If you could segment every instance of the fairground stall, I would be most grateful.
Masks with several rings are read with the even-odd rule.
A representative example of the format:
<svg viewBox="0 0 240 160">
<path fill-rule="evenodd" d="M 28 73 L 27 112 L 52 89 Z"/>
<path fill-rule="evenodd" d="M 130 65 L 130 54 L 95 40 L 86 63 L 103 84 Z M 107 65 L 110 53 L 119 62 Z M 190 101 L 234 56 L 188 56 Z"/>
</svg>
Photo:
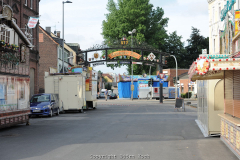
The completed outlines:
<svg viewBox="0 0 240 160">
<path fill-rule="evenodd" d="M 193 81 L 194 80 L 198 80 L 198 116 L 197 123 L 205 135 L 210 135 L 214 133 L 221 133 L 221 139 L 236 155 L 240 155 L 240 58 L 236 58 L 240 56 L 240 55 L 201 55 L 199 59 L 195 62 L 194 62 L 189 71 Z"/>
<path fill-rule="evenodd" d="M 4 18 L 1 19 L 0 27 L 1 31 L 0 52 L 0 128 L 1 128 L 21 123 L 28 123 L 30 110 L 29 102 L 30 90 L 29 86 L 30 82 L 29 71 L 29 48 L 33 47 L 31 43 L 25 35 L 18 26 L 15 21 L 12 17 L 13 12 L 10 6 L 5 5 L 3 8 L 3 12 Z"/>
<path fill-rule="evenodd" d="M 133 78 L 134 89 L 133 94 L 133 98 L 146 98 L 150 95 L 147 94 L 151 91 L 152 88 L 153 93 L 153 97 L 159 97 L 159 85 L 160 81 L 158 77 L 159 76 L 150 76 L 134 75 Z M 119 97 L 120 98 L 130 98 L 131 96 L 131 80 L 132 76 L 124 75 L 119 75 L 118 89 Z M 163 87 L 168 87 L 168 82 L 169 76 L 166 75 L 163 79 L 162 84 L 163 82 Z M 150 79 L 153 79 L 153 83 L 152 87 L 153 88 L 149 87 L 148 82 L 149 84 Z M 175 92 L 174 93 L 175 95 Z M 155 95 L 156 94 L 158 95 Z"/>
</svg>

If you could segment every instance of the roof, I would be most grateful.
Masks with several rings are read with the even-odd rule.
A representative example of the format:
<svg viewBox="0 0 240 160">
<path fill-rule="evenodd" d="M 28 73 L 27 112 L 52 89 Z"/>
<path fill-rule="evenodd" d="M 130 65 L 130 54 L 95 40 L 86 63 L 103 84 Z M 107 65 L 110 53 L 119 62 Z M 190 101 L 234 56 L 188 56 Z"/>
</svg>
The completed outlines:
<svg viewBox="0 0 240 160">
<path fill-rule="evenodd" d="M 81 46 L 77 43 L 67 43 L 67 45 L 72 46 L 80 47 Z"/>
<path fill-rule="evenodd" d="M 180 75 L 179 74 L 179 79 L 189 79 L 189 76 L 187 71 L 186 73 L 184 73 Z"/>
<path fill-rule="evenodd" d="M 64 48 L 70 52 L 77 53 L 72 49 L 71 49 L 65 42 L 64 44 Z M 51 36 L 54 38 L 56 38 L 61 39 L 55 35 L 56 34 L 51 33 Z M 61 43 L 60 45 L 62 46 Z"/>
<path fill-rule="evenodd" d="M 40 31 L 41 29 L 43 33 L 44 32 L 55 44 L 60 44 L 55 40 L 54 40 L 52 36 L 45 30 L 39 25 Z"/>
</svg>

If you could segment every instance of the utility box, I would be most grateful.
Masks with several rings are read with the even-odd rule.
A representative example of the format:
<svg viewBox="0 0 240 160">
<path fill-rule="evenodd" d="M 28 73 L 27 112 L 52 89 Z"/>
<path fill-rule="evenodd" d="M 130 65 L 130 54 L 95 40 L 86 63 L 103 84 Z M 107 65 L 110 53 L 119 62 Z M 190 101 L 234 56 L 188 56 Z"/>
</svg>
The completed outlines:
<svg viewBox="0 0 240 160">
<path fill-rule="evenodd" d="M 86 103 L 85 98 L 86 100 L 85 93 L 85 79 L 86 73 L 84 72 L 80 74 L 66 75 L 49 75 L 46 71 L 45 78 L 45 93 L 55 93 L 59 94 L 59 107 L 61 112 L 73 110 L 80 111 L 81 113 L 86 106 Z"/>
</svg>

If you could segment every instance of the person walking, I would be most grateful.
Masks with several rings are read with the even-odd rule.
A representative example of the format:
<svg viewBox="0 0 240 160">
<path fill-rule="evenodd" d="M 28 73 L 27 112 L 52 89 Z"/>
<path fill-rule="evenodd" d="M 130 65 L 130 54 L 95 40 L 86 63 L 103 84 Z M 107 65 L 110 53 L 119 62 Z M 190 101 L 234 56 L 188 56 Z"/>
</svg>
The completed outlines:
<svg viewBox="0 0 240 160">
<path fill-rule="evenodd" d="M 105 98 L 107 102 L 108 93 L 107 88 L 105 92 Z"/>
</svg>

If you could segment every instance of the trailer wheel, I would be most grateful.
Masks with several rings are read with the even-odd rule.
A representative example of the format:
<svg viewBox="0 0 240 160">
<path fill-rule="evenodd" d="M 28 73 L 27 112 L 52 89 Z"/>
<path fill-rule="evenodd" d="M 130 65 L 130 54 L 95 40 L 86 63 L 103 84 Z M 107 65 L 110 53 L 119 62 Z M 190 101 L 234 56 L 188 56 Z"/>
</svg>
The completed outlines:
<svg viewBox="0 0 240 160">
<path fill-rule="evenodd" d="M 81 113 L 83 113 L 83 107 L 78 111 Z"/>
</svg>

